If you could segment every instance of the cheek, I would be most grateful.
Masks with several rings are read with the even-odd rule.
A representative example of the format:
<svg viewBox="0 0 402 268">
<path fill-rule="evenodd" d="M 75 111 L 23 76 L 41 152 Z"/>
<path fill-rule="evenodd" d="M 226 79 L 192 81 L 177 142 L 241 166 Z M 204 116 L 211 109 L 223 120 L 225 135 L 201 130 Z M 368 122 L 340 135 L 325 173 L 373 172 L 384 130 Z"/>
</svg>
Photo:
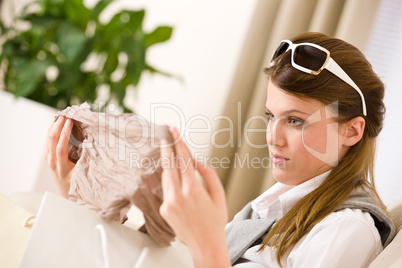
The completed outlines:
<svg viewBox="0 0 402 268">
<path fill-rule="evenodd" d="M 309 126 L 308 126 L 304 129 L 302 134 L 303 138 L 302 143 L 306 150 L 311 151 L 315 151 L 319 153 L 325 154 L 327 150 L 327 130 L 326 125 L 318 124 L 314 124 Z"/>
<path fill-rule="evenodd" d="M 339 157 L 339 134 L 338 129 L 336 124 L 318 124 L 315 126 L 311 126 L 311 128 L 306 127 L 303 136 L 304 140 L 303 145 L 306 151 L 312 156 L 320 161 L 333 166 L 337 164 Z"/>
<path fill-rule="evenodd" d="M 290 148 L 292 148 L 292 150 L 297 157 L 298 162 L 300 163 L 309 162 L 312 156 L 308 149 L 309 149 L 309 145 L 306 144 L 306 140 L 303 140 L 302 135 L 302 133 L 297 134 L 299 135 L 294 135 L 289 143 Z"/>
</svg>

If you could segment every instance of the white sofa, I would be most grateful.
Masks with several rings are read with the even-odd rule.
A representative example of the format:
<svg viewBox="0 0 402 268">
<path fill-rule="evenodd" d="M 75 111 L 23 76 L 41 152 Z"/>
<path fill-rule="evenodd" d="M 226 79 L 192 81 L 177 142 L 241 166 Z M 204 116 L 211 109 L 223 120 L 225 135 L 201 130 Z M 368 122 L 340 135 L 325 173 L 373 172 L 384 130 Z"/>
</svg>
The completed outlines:
<svg viewBox="0 0 402 268">
<path fill-rule="evenodd" d="M 402 225 L 402 200 L 397 200 L 399 201 L 394 202 L 387 207 L 396 225 L 397 233 L 393 240 L 384 250 L 372 263 L 368 268 L 387 268 L 391 267 L 394 268 L 398 268 L 402 267 L 402 232 L 400 232 Z"/>
</svg>

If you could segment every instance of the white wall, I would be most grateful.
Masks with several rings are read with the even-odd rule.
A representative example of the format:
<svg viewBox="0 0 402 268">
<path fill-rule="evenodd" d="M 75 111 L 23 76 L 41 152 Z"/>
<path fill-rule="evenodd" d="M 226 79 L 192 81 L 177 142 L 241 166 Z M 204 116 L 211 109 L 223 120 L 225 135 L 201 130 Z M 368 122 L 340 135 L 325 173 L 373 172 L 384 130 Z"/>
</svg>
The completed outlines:
<svg viewBox="0 0 402 268">
<path fill-rule="evenodd" d="M 49 125 L 53 122 L 56 111 L 48 106 L 42 105 L 30 100 L 21 98 L 16 100 L 12 94 L 6 92 L 0 91 L 0 123 L 1 127 L 0 138 L 0 192 L 7 195 L 19 191 L 30 191 L 35 190 L 39 191 L 48 190 L 53 192 L 57 192 L 52 180 L 50 170 L 48 170 L 43 156 L 43 151 L 46 141 L 46 136 Z"/>
<path fill-rule="evenodd" d="M 220 1 L 209 0 L 205 1 L 162 0 L 154 1 L 118 1 L 123 5 L 138 7 L 146 7 L 145 30 L 152 30 L 156 25 L 165 24 L 173 26 L 174 30 L 173 36 L 169 42 L 151 48 L 148 59 L 151 64 L 155 64 L 158 68 L 183 77 L 185 81 L 154 75 L 146 75 L 139 86 L 139 101 L 135 106 L 138 113 L 155 122 L 177 126 L 183 133 L 195 128 L 207 128 L 210 121 L 213 125 L 213 118 L 221 113 L 240 55 L 242 47 L 257 1 L 228 0 Z M 192 151 L 206 151 L 201 145 L 208 143 L 211 137 L 210 132 L 191 136 L 187 136 L 187 143 Z M 152 109 L 152 105 L 158 103 L 168 103 L 171 107 Z M 185 121 L 179 118 L 185 116 Z"/>
<path fill-rule="evenodd" d="M 141 81 L 133 105 L 137 113 L 156 122 L 177 126 L 181 130 L 198 127 L 203 128 L 207 127 L 208 122 L 221 113 L 234 73 L 248 28 L 257 0 L 223 0 L 217 1 L 155 0 L 115 1 L 109 10 L 104 13 L 105 19 L 121 7 L 146 8 L 144 24 L 145 30 L 150 31 L 155 27 L 164 24 L 174 27 L 174 32 L 170 41 L 153 47 L 149 51 L 147 58 L 150 63 L 160 69 L 182 77 L 183 81 L 156 75 L 146 75 Z M 37 120 L 33 113 L 17 104 L 16 109 L 8 95 L 0 94 L 0 123 L 2 127 L 0 134 L 0 192 L 7 194 L 19 191 L 54 189 L 54 185 L 51 185 L 50 175 L 42 156 L 46 132 L 54 114 L 51 109 L 45 116 L 40 108 L 39 114 L 42 120 Z M 190 136 L 193 146 L 189 145 L 192 151 L 206 151 L 206 148 L 195 148 L 209 141 L 210 133 Z M 170 107 L 151 110 L 151 106 L 161 102 L 168 103 Z M 13 112 L 17 115 L 16 120 L 10 118 Z M 180 114 L 185 115 L 185 120 L 180 122 Z M 22 6 L 20 1 L 14 0 L 16 6 Z M 86 1 L 90 6 L 94 1 Z"/>
<path fill-rule="evenodd" d="M 387 110 L 383 130 L 379 136 L 378 143 L 377 159 L 375 173 L 375 180 L 380 196 L 386 204 L 402 198 L 402 144 L 401 140 L 402 126 L 401 121 L 402 107 L 401 103 L 402 97 L 402 18 L 402 2 L 399 0 L 383 0 L 380 4 L 378 14 L 373 26 L 373 30 L 365 53 L 368 59 L 372 64 L 375 71 L 386 85 L 384 102 Z"/>
</svg>

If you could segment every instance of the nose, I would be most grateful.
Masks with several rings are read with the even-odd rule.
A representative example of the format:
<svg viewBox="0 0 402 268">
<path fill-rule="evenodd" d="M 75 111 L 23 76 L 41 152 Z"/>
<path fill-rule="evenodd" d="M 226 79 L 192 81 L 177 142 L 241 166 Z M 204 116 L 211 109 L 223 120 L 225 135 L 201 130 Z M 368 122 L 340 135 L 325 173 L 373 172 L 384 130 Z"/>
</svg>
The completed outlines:
<svg viewBox="0 0 402 268">
<path fill-rule="evenodd" d="M 286 143 L 286 137 L 285 133 L 284 124 L 283 125 L 284 120 L 280 118 L 275 119 L 277 120 L 272 120 L 268 123 L 266 136 L 267 142 L 269 146 L 284 146 Z"/>
</svg>

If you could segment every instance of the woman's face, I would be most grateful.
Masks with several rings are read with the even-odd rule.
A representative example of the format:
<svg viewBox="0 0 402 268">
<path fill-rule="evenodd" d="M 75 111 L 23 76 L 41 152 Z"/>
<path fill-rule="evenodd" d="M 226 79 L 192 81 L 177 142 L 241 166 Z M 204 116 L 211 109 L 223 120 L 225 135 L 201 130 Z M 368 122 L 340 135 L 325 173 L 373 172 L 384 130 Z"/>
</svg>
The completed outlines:
<svg viewBox="0 0 402 268">
<path fill-rule="evenodd" d="M 267 141 L 273 168 L 273 175 L 276 180 L 284 184 L 291 185 L 298 185 L 336 166 L 339 160 L 346 153 L 346 149 L 342 144 L 342 138 L 339 130 L 338 123 L 333 119 L 336 115 L 336 106 L 331 106 L 331 109 L 319 101 L 311 99 L 302 99 L 286 92 L 277 87 L 269 79 L 267 91 L 266 111 L 269 118 L 269 122 L 267 130 Z"/>
</svg>

